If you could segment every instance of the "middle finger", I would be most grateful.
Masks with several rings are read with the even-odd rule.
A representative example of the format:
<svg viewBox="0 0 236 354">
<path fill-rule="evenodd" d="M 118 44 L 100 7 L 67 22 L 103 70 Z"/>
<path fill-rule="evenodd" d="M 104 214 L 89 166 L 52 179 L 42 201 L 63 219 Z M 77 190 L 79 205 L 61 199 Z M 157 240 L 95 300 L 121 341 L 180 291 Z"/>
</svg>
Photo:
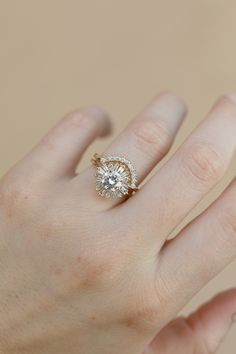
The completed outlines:
<svg viewBox="0 0 236 354">
<path fill-rule="evenodd" d="M 189 137 L 170 160 L 144 186 L 140 191 L 126 202 L 122 207 L 127 219 L 132 218 L 131 223 L 138 223 L 140 232 L 142 228 L 144 236 L 147 232 L 151 235 L 150 241 L 158 242 L 161 246 L 165 240 L 174 229 L 200 200 L 223 176 L 227 169 L 236 148 L 236 96 L 224 96 L 218 100 L 206 118 L 194 132 Z"/>
</svg>

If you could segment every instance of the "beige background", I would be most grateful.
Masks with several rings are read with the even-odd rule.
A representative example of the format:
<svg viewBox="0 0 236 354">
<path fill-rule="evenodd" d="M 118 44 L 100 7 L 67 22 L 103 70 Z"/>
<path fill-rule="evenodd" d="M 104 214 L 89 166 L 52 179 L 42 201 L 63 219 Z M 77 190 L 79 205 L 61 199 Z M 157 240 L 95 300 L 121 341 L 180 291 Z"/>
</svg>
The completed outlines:
<svg viewBox="0 0 236 354">
<path fill-rule="evenodd" d="M 183 0 L 177 1 L 163 0 L 76 0 L 0 0 L 0 118 L 1 174 L 26 152 L 64 113 L 85 104 L 96 103 L 107 108 L 112 113 L 115 126 L 115 133 L 121 130 L 132 116 L 157 92 L 164 89 L 170 89 L 177 92 L 187 100 L 190 110 L 189 116 L 175 144 L 175 148 L 198 122 L 209 108 L 216 96 L 225 91 L 236 90 L 236 2 L 232 0 Z M 192 302 L 185 311 L 192 309 L 199 303 L 218 291 L 235 285 L 236 262 L 234 263 L 206 287 Z M 236 332 L 234 327 L 219 353 L 235 354 L 236 341 L 234 337 Z M 223 186 L 235 174 L 236 166 L 235 161 L 225 181 L 201 204 L 197 211 L 208 204 L 219 192 Z M 98 141 L 89 151 L 82 162 L 84 166 L 88 163 L 91 152 L 102 149 L 108 141 Z"/>
</svg>

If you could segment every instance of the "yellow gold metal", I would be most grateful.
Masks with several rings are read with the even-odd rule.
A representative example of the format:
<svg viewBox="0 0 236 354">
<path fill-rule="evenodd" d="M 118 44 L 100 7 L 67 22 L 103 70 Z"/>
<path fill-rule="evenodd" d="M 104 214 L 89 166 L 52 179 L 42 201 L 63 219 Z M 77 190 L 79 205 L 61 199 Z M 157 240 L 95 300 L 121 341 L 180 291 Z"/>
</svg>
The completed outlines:
<svg viewBox="0 0 236 354">
<path fill-rule="evenodd" d="M 92 158 L 91 161 L 92 164 L 96 167 L 100 166 L 101 165 L 101 161 L 99 160 L 101 160 L 101 156 L 97 153 L 95 153 Z"/>
</svg>

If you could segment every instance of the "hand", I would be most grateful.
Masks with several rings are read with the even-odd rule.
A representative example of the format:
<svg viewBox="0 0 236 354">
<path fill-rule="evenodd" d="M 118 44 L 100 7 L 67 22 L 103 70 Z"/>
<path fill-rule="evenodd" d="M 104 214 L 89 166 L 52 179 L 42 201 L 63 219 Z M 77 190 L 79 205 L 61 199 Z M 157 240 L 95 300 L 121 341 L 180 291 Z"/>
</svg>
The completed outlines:
<svg viewBox="0 0 236 354">
<path fill-rule="evenodd" d="M 0 186 L 0 228 L 0 351 L 5 354 L 142 354 L 177 354 L 213 353 L 231 324 L 236 310 L 236 290 L 232 290 L 219 296 L 186 319 L 172 320 L 193 295 L 232 260 L 236 253 L 236 181 L 232 182 L 225 192 L 203 213 L 188 225 L 172 240 L 166 241 L 172 231 L 199 201 L 224 175 L 236 148 L 236 96 L 227 96 L 220 98 L 200 125 L 188 138 L 175 154 L 135 195 L 128 199 L 104 199 L 95 192 L 94 166 L 89 167 L 76 176 L 75 170 L 76 166 L 86 148 L 96 137 L 108 134 L 110 129 L 108 117 L 102 110 L 92 107 L 68 115 L 21 161 L 2 178 Z M 110 145 L 106 152 L 125 156 L 132 161 L 137 170 L 140 184 L 168 151 L 186 112 L 185 106 L 181 99 L 169 93 L 163 93 L 147 106 Z"/>
</svg>

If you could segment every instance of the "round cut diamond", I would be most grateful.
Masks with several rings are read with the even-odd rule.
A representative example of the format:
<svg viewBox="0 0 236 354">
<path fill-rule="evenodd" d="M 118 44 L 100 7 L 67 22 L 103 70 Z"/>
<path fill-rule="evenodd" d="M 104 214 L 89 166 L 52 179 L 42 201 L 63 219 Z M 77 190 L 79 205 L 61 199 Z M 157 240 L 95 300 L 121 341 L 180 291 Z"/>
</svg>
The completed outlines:
<svg viewBox="0 0 236 354">
<path fill-rule="evenodd" d="M 121 187 L 120 175 L 119 173 L 115 171 L 110 171 L 112 172 L 105 172 L 101 180 L 101 182 L 103 185 L 105 189 L 110 189 L 114 190 Z"/>
<path fill-rule="evenodd" d="M 119 157 L 110 156 L 101 158 L 101 164 L 97 167 L 96 174 L 96 189 L 101 196 L 116 198 L 128 194 L 132 184 L 132 188 L 135 188 L 136 184 L 136 174 L 135 170 L 128 160 Z"/>
</svg>

